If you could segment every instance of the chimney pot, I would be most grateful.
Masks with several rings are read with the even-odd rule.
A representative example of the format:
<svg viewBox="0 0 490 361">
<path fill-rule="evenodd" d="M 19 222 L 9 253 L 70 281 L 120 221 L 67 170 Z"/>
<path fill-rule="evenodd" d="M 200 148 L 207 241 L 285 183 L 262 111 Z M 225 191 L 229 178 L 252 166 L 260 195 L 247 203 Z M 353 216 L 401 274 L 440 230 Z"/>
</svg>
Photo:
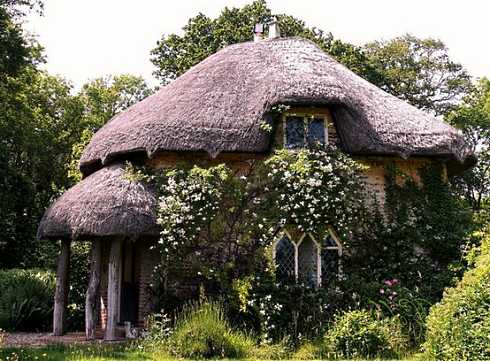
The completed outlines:
<svg viewBox="0 0 490 361">
<path fill-rule="evenodd" d="M 262 40 L 263 36 L 264 29 L 264 25 L 261 23 L 256 23 L 253 30 L 254 34 L 254 42 L 258 42 L 258 41 Z"/>
<path fill-rule="evenodd" d="M 269 26 L 268 39 L 272 39 L 281 37 L 279 25 L 276 18 L 272 18 L 274 19 L 269 23 Z"/>
</svg>

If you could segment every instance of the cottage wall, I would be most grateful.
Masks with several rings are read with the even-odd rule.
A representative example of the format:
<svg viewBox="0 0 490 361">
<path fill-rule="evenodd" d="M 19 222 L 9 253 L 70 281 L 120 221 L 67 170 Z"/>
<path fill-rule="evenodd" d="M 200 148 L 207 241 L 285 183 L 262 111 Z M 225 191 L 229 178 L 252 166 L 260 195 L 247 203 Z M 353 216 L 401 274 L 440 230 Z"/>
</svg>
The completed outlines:
<svg viewBox="0 0 490 361">
<path fill-rule="evenodd" d="M 146 165 L 155 169 L 169 168 L 181 164 L 194 164 L 205 167 L 214 166 L 225 163 L 240 174 L 245 174 L 253 162 L 264 160 L 267 155 L 236 153 L 221 153 L 216 158 L 212 158 L 206 153 L 164 152 L 147 161 Z M 357 160 L 367 167 L 363 178 L 366 187 L 370 194 L 374 194 L 379 205 L 383 205 L 385 201 L 385 182 L 386 168 L 388 164 L 395 164 L 403 173 L 412 177 L 416 182 L 420 182 L 418 170 L 432 160 L 421 158 L 413 158 L 406 160 L 394 157 L 357 157 Z M 158 256 L 155 251 L 150 250 L 151 242 L 138 242 L 137 255 L 139 291 L 138 326 L 143 326 L 144 320 L 152 308 L 149 289 L 152 281 L 153 270 L 158 261 Z M 333 125 L 329 129 L 329 139 L 338 145 L 339 140 Z M 274 138 L 275 147 L 283 144 L 283 133 L 278 129 Z M 193 285 L 186 285 L 187 292 L 191 289 Z"/>
</svg>

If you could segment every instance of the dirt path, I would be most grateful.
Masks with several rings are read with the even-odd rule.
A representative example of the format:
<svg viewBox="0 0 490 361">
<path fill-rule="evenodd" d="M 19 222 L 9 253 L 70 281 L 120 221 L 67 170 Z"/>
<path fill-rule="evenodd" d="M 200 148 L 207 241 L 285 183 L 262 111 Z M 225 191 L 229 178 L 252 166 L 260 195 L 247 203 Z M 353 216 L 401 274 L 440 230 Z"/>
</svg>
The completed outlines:
<svg viewBox="0 0 490 361">
<path fill-rule="evenodd" d="M 79 344 L 90 343 L 86 341 L 84 333 L 82 332 L 69 333 L 63 336 L 54 336 L 49 333 L 32 333 L 16 332 L 14 333 L 7 333 L 6 337 L 2 346 L 0 347 L 20 347 L 24 346 L 35 347 L 40 347 L 45 346 L 51 344 Z"/>
</svg>

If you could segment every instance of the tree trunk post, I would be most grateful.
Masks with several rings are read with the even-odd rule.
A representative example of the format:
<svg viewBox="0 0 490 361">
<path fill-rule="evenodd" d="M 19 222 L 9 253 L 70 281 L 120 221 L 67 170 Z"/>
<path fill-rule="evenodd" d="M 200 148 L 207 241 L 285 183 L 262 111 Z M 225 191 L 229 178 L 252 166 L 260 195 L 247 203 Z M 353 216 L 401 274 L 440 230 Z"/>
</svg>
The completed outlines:
<svg viewBox="0 0 490 361">
<path fill-rule="evenodd" d="M 69 285 L 69 276 L 70 250 L 71 243 L 69 239 L 65 239 L 61 241 L 61 248 L 58 260 L 56 280 L 56 285 L 54 301 L 53 324 L 53 336 L 62 336 L 65 332 L 66 306 L 67 308 Z"/>
<path fill-rule="evenodd" d="M 102 247 L 101 240 L 97 239 L 92 241 L 91 246 L 91 254 L 90 277 L 86 295 L 85 312 L 85 331 L 87 340 L 95 340 L 95 334 L 98 321 L 98 317 L 100 309 L 100 292 L 101 270 Z"/>
<path fill-rule="evenodd" d="M 105 334 L 105 340 L 110 341 L 116 340 L 116 327 L 118 322 L 120 302 L 120 284 L 122 256 L 122 250 L 123 240 L 120 238 L 112 240 L 110 250 L 108 269 L 108 279 L 107 302 L 107 322 Z"/>
</svg>

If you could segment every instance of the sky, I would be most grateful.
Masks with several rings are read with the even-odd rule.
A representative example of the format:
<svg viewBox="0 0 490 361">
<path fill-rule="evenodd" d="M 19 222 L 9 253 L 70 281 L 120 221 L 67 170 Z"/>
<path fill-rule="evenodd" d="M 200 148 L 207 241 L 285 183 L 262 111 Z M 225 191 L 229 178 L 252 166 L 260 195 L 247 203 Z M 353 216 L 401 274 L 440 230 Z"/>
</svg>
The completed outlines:
<svg viewBox="0 0 490 361">
<path fill-rule="evenodd" d="M 216 17 L 224 7 L 239 7 L 253 0 L 137 0 L 44 0 L 45 6 L 44 16 L 31 15 L 24 26 L 35 35 L 44 47 L 48 62 L 46 68 L 51 73 L 60 75 L 72 81 L 77 89 L 88 80 L 106 75 L 128 73 L 142 76 L 153 86 L 159 82 L 151 75 L 154 68 L 150 60 L 150 52 L 163 34 L 179 33 L 189 18 L 201 12 L 211 17 Z M 336 38 L 359 45 L 375 40 L 388 39 L 407 33 L 420 37 L 431 37 L 441 39 L 447 46 L 452 59 L 461 63 L 475 77 L 490 76 L 490 0 L 285 0 L 268 0 L 268 4 L 274 13 L 287 13 L 303 20 L 308 24 L 333 33 Z"/>
</svg>

